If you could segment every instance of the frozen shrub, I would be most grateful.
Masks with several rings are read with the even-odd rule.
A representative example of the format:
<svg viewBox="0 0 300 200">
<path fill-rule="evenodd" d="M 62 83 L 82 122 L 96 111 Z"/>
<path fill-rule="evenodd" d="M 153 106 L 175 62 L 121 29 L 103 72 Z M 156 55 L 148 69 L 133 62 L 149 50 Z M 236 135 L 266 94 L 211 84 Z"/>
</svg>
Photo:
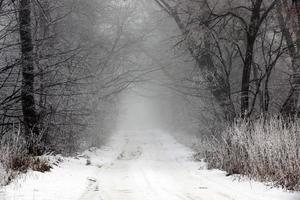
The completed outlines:
<svg viewBox="0 0 300 200">
<path fill-rule="evenodd" d="M 1 180 L 0 185 L 4 185 L 9 183 L 14 177 L 20 173 L 23 173 L 30 169 L 34 171 L 38 171 L 42 172 L 49 171 L 51 167 L 48 163 L 48 161 L 42 158 L 29 156 L 27 152 L 26 142 L 24 138 L 18 133 L 8 133 L 1 138 L 0 145 L 0 176 Z"/>
<path fill-rule="evenodd" d="M 204 155 L 210 168 L 218 168 L 227 171 L 228 175 L 235 174 L 242 174 L 261 181 L 272 182 L 285 188 L 291 190 L 300 190 L 300 123 L 299 119 L 287 122 L 280 117 L 271 117 L 267 119 L 263 117 L 250 122 L 241 120 L 235 122 L 232 126 L 228 126 L 226 130 L 221 133 L 220 139 L 211 139 L 206 141 L 206 148 Z"/>
</svg>

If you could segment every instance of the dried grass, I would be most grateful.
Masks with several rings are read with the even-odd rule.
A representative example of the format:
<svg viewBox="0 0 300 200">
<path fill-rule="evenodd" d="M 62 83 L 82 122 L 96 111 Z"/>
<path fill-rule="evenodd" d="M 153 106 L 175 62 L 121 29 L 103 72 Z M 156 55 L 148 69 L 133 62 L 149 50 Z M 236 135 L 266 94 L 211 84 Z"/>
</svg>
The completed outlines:
<svg viewBox="0 0 300 200">
<path fill-rule="evenodd" d="M 234 125 L 228 127 L 221 135 L 220 139 L 214 139 L 206 140 L 204 154 L 209 168 L 218 168 L 227 171 L 228 175 L 237 174 L 246 175 L 260 181 L 270 182 L 289 190 L 300 190 L 300 122 L 298 119 L 288 123 L 280 117 L 275 116 L 267 119 L 263 118 L 250 122 L 241 120 L 234 123 Z"/>
<path fill-rule="evenodd" d="M 5 185 L 10 183 L 17 175 L 21 173 L 25 173 L 29 170 L 43 172 L 50 171 L 51 167 L 47 160 L 41 157 L 33 157 L 27 154 L 27 148 L 25 139 L 21 136 L 19 131 L 15 133 L 10 133 L 2 137 L 0 143 L 0 185 Z"/>
</svg>

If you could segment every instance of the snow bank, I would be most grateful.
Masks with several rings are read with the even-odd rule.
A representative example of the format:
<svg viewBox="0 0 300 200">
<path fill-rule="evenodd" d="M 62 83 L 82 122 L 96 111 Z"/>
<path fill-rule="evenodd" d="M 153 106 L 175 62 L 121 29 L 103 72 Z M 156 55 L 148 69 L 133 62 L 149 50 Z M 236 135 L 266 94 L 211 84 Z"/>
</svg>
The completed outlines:
<svg viewBox="0 0 300 200">
<path fill-rule="evenodd" d="M 5 187 L 0 190 L 0 200 L 40 200 L 44 199 L 51 200 L 62 199 L 66 200 L 70 199 L 78 199 L 86 190 L 89 184 L 93 181 L 93 177 L 96 172 L 98 167 L 94 165 L 86 166 L 87 158 L 86 160 L 87 155 L 83 155 L 76 158 L 64 158 L 64 161 L 59 164 L 53 166 L 51 172 L 42 173 L 38 172 L 30 171 L 26 174 L 21 175 L 9 185 Z M 94 152 L 95 156 L 98 153 Z M 53 158 L 54 161 L 58 158 Z"/>
</svg>

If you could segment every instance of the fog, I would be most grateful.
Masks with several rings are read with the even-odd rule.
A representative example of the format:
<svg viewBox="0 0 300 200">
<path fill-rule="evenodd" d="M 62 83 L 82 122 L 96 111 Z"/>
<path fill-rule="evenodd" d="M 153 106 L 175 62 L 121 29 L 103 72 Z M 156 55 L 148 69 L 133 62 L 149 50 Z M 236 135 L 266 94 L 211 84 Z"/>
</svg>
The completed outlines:
<svg viewBox="0 0 300 200">
<path fill-rule="evenodd" d="M 157 129 L 161 128 L 161 117 L 159 114 L 158 106 L 159 102 L 155 100 L 150 97 L 144 97 L 134 92 L 128 92 L 127 94 L 123 94 L 120 107 L 121 112 L 118 121 L 118 130 L 138 130 Z"/>
<path fill-rule="evenodd" d="M 187 109 L 194 109 L 186 104 L 187 101 L 180 92 L 176 91 L 178 88 L 172 86 L 173 82 L 179 83 L 193 69 L 194 64 L 188 53 L 180 49 L 176 49 L 175 44 L 178 40 L 180 33 L 174 21 L 161 11 L 151 2 L 142 1 L 143 3 L 136 3 L 138 13 L 136 15 L 145 17 L 136 19 L 138 23 L 133 23 L 134 29 L 138 29 L 146 25 L 151 31 L 147 32 L 141 48 L 143 52 L 132 53 L 136 64 L 129 67 L 142 69 L 145 73 L 140 81 L 134 83 L 120 94 L 119 107 L 119 114 L 116 125 L 116 130 L 158 130 L 173 131 L 178 128 L 184 129 L 192 126 L 192 121 L 188 123 Z M 178 121 L 178 117 L 183 119 Z"/>
</svg>

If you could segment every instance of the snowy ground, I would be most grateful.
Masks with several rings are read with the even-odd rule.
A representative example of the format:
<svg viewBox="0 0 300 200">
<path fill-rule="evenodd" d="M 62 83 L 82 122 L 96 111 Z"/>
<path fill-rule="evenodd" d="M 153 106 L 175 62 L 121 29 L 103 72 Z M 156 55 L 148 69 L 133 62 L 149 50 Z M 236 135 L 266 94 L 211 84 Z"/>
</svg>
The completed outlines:
<svg viewBox="0 0 300 200">
<path fill-rule="evenodd" d="M 23 177 L 19 177 L 15 182 L 0 191 L 0 199 L 7 200 L 74 200 L 78 199 L 87 200 L 300 200 L 300 193 L 292 193 L 284 192 L 278 189 L 272 189 L 268 188 L 262 184 L 248 181 L 238 181 L 231 177 L 226 177 L 223 172 L 216 170 L 206 170 L 204 164 L 199 162 L 194 162 L 191 157 L 194 152 L 180 144 L 169 134 L 158 131 L 145 131 L 143 132 L 120 132 L 115 134 L 111 139 L 108 144 L 98 151 L 84 153 L 91 157 L 92 166 L 86 166 L 86 159 L 81 157 L 78 159 L 66 159 L 59 167 L 55 167 L 52 172 L 43 174 L 32 172 Z"/>
</svg>

